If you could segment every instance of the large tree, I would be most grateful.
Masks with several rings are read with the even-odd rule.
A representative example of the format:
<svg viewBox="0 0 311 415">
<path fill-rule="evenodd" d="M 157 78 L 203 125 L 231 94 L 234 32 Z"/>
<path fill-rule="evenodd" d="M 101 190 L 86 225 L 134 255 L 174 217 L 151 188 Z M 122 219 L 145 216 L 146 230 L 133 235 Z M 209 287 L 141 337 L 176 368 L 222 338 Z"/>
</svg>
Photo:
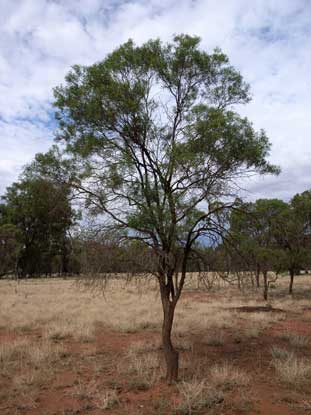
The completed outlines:
<svg viewBox="0 0 311 415">
<path fill-rule="evenodd" d="M 238 71 L 230 65 L 227 57 L 218 48 L 210 54 L 199 48 L 200 38 L 180 34 L 170 43 L 164 44 L 158 40 L 152 40 L 138 47 L 130 40 L 101 61 L 91 66 L 74 66 L 67 76 L 65 84 L 55 89 L 55 104 L 59 126 L 56 137 L 65 145 L 67 177 L 72 186 L 94 214 L 100 214 L 101 226 L 122 233 L 124 238 L 139 240 L 151 249 L 156 260 L 155 276 L 158 280 L 163 309 L 162 341 L 167 368 L 167 382 L 176 381 L 178 374 L 178 354 L 170 340 L 175 308 L 184 286 L 188 259 L 197 240 L 218 237 L 221 231 L 220 219 L 225 211 L 234 207 L 237 181 L 243 176 L 253 173 L 277 173 L 278 169 L 267 161 L 270 146 L 265 131 L 256 132 L 248 119 L 240 116 L 233 108 L 250 102 L 249 88 Z M 60 164 L 58 157 L 54 157 L 54 173 Z M 53 149 L 44 160 L 53 160 Z"/>
</svg>

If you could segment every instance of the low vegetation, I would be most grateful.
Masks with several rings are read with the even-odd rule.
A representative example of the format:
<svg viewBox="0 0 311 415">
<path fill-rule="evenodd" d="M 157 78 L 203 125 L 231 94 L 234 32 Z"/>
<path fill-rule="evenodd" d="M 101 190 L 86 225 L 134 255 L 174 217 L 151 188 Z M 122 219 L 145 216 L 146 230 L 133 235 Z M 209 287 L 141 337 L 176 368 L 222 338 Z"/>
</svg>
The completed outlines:
<svg viewBox="0 0 311 415">
<path fill-rule="evenodd" d="M 224 283 L 208 292 L 197 289 L 196 277 L 192 276 L 192 284 L 187 285 L 185 295 L 176 311 L 174 343 L 181 354 L 180 371 L 180 382 L 168 388 L 164 384 L 165 373 L 160 335 L 161 325 L 161 310 L 156 287 L 152 281 L 146 281 L 148 292 L 136 293 L 134 280 L 126 284 L 120 278 L 111 281 L 106 287 L 105 296 L 92 294 L 78 286 L 74 280 L 58 280 L 0 281 L 0 292 L 2 300 L 0 315 L 0 386 L 7 393 L 0 393 L 0 408 L 9 408 L 1 412 L 8 415 L 19 409 L 30 415 L 33 410 L 41 411 L 56 404 L 53 397 L 57 394 L 61 409 L 54 414 L 61 415 L 77 407 L 86 414 L 90 411 L 126 411 L 157 415 L 176 414 L 202 414 L 208 411 L 215 414 L 224 414 L 239 411 L 246 413 L 257 406 L 262 398 L 256 394 L 256 387 L 267 381 L 271 392 L 264 399 L 274 401 L 276 393 L 283 403 L 299 410 L 308 406 L 308 390 L 311 384 L 311 358 L 309 346 L 311 314 L 306 310 L 309 303 L 308 276 L 301 277 L 297 283 L 297 297 L 283 297 L 283 289 L 287 283 L 285 276 L 279 279 L 271 301 L 271 308 L 282 311 L 258 312 L 264 305 L 257 290 L 241 292 L 237 287 Z M 134 396 L 130 403 L 127 396 Z"/>
</svg>

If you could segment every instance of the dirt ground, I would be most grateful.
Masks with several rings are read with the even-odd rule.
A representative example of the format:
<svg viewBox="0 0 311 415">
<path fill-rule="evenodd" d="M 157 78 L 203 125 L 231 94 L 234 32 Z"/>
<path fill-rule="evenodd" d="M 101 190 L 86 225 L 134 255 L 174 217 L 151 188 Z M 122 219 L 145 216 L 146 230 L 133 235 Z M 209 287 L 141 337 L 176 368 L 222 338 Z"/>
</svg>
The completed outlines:
<svg viewBox="0 0 311 415">
<path fill-rule="evenodd" d="M 151 283 L 134 282 L 126 286 L 117 281 L 107 287 L 103 296 L 79 289 L 72 280 L 28 281 L 18 283 L 0 280 L 0 415 L 78 415 L 120 414 L 135 415 L 212 414 L 232 415 L 237 414 L 286 415 L 311 414 L 311 276 L 297 277 L 294 296 L 286 295 L 288 277 L 283 277 L 272 291 L 268 305 L 261 300 L 261 291 L 250 288 L 240 291 L 235 287 L 218 286 L 207 293 L 188 285 L 177 307 L 174 331 L 174 342 L 180 352 L 180 383 L 170 386 L 166 385 L 163 378 L 164 368 L 160 343 L 161 309 L 156 287 Z"/>
</svg>

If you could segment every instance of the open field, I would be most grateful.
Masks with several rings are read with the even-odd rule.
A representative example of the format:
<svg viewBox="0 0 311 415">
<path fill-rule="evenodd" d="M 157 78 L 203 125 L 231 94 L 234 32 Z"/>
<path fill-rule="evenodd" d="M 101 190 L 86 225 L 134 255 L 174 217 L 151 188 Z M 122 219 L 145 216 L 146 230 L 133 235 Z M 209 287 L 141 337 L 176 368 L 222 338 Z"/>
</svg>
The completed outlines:
<svg viewBox="0 0 311 415">
<path fill-rule="evenodd" d="M 290 415 L 311 414 L 311 276 L 296 276 L 294 297 L 287 296 L 288 277 L 279 278 L 271 292 L 270 311 L 262 300 L 261 291 L 240 291 L 235 287 L 223 287 L 206 292 L 197 290 L 194 275 L 192 283 L 185 290 L 176 310 L 174 329 L 174 341 L 181 353 L 180 382 L 168 387 L 164 382 L 160 336 L 162 315 L 159 296 L 156 285 L 149 281 L 133 281 L 127 284 L 119 280 L 108 284 L 103 296 L 82 290 L 71 280 L 29 280 L 18 283 L 11 281 L 0 281 L 0 415 L 23 415 L 124 414 L 133 415 L 212 414 L 231 415 L 235 414 Z"/>
</svg>

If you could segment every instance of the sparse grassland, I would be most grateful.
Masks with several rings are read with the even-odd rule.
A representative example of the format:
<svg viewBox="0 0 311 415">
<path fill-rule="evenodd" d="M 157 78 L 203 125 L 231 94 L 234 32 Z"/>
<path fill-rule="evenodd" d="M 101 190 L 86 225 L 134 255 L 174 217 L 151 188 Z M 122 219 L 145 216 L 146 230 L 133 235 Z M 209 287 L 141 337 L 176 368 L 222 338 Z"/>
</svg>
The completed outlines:
<svg viewBox="0 0 311 415">
<path fill-rule="evenodd" d="M 0 415 L 46 413 L 58 415 L 77 413 L 146 414 L 202 414 L 206 412 L 228 414 L 238 410 L 247 413 L 252 408 L 263 414 L 260 402 L 264 399 L 266 409 L 279 397 L 279 410 L 290 411 L 293 405 L 286 402 L 296 402 L 292 414 L 297 414 L 309 405 L 308 391 L 311 385 L 311 353 L 310 349 L 311 329 L 311 276 L 297 277 L 294 297 L 286 295 L 288 279 L 280 276 L 270 298 L 271 311 L 260 311 L 266 304 L 261 299 L 261 292 L 252 288 L 240 290 L 222 283 L 210 291 L 198 291 L 196 278 L 193 274 L 177 307 L 173 332 L 173 340 L 181 354 L 179 383 L 168 388 L 163 379 L 163 361 L 160 338 L 162 319 L 161 304 L 156 284 L 148 279 L 139 278 L 126 284 L 122 278 L 112 280 L 107 286 L 103 295 L 82 289 L 72 280 L 53 280 L 0 281 Z M 258 388 L 265 388 L 265 397 L 257 395 Z"/>
</svg>

